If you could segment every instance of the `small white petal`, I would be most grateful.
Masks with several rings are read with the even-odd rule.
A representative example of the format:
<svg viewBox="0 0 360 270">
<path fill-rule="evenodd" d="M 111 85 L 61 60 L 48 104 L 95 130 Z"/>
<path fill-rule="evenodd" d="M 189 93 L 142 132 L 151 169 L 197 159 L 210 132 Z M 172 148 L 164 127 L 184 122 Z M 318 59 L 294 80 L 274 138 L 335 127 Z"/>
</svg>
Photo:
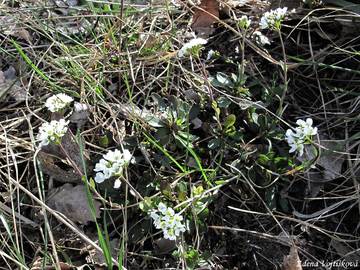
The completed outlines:
<svg viewBox="0 0 360 270">
<path fill-rule="evenodd" d="M 304 145 L 302 144 L 300 144 L 298 149 L 299 153 L 300 158 L 303 154 L 304 152 Z"/>
<path fill-rule="evenodd" d="M 318 128 L 316 127 L 314 127 L 312 131 L 311 135 L 316 135 L 318 131 Z"/>
<path fill-rule="evenodd" d="M 296 124 L 301 127 L 304 127 L 306 124 L 307 123 L 303 120 L 300 119 L 296 121 Z"/>
<path fill-rule="evenodd" d="M 95 182 L 100 183 L 101 183 L 106 179 L 103 173 L 99 172 L 97 173 L 96 174 L 94 180 Z"/>
<path fill-rule="evenodd" d="M 297 150 L 297 146 L 294 144 L 289 146 L 291 146 L 291 147 L 289 151 L 289 153 L 295 152 Z"/>
<path fill-rule="evenodd" d="M 155 220 L 159 220 L 160 218 L 160 217 L 157 213 L 156 211 L 151 211 L 150 213 L 150 217 Z"/>
<path fill-rule="evenodd" d="M 105 170 L 108 168 L 109 164 L 109 162 L 104 159 L 101 159 L 95 166 L 94 172 L 95 171 L 97 172 Z"/>
<path fill-rule="evenodd" d="M 125 149 L 123 152 L 123 158 L 126 163 L 128 163 L 132 161 L 133 157 L 133 156 L 130 152 L 129 150 Z"/>
<path fill-rule="evenodd" d="M 122 160 L 122 153 L 117 149 L 113 150 L 115 151 L 108 151 L 108 153 L 107 153 L 103 156 L 104 158 L 105 159 L 109 161 L 115 162 L 116 161 Z"/>
<path fill-rule="evenodd" d="M 306 120 L 306 124 L 309 126 L 312 126 L 313 124 L 313 120 L 311 118 L 307 118 Z"/>
<path fill-rule="evenodd" d="M 166 205 L 164 203 L 160 202 L 158 206 L 158 210 L 163 214 L 165 214 L 167 209 Z"/>
<path fill-rule="evenodd" d="M 114 188 L 116 189 L 120 188 L 121 184 L 121 180 L 120 179 L 116 179 L 114 183 Z"/>
<path fill-rule="evenodd" d="M 215 56 L 215 51 L 211 49 L 210 51 L 209 49 L 206 59 L 208 62 L 212 57 L 213 59 L 214 54 Z"/>
</svg>

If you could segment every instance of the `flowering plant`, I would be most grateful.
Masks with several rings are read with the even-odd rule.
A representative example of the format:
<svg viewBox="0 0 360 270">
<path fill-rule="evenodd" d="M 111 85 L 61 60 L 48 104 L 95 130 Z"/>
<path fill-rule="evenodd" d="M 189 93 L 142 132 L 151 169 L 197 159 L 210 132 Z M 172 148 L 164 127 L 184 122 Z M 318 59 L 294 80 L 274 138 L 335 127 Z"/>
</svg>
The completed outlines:
<svg viewBox="0 0 360 270">
<path fill-rule="evenodd" d="M 181 233 L 186 231 L 186 227 L 182 222 L 184 217 L 179 214 L 175 212 L 171 207 L 167 207 L 164 203 L 160 202 L 157 209 L 153 209 L 150 213 L 151 218 L 154 220 L 154 224 L 157 229 L 162 229 L 165 239 L 174 240 L 178 237 Z"/>
<path fill-rule="evenodd" d="M 69 122 L 70 121 L 66 121 L 63 119 L 58 120 L 60 121 L 52 120 L 51 122 L 47 123 L 43 123 L 41 127 L 39 129 L 39 133 L 36 138 L 40 141 L 40 146 L 44 146 L 49 144 L 50 143 L 55 143 L 59 144 L 61 140 L 61 139 L 65 134 L 66 133 L 68 128 L 67 126 Z"/>
<path fill-rule="evenodd" d="M 307 118 L 306 121 L 302 120 L 297 120 L 296 124 L 299 126 L 295 128 L 295 132 L 289 128 L 286 132 L 285 136 L 288 143 L 291 148 L 290 148 L 289 152 L 291 153 L 297 151 L 299 154 L 299 156 L 302 156 L 304 151 L 304 145 L 307 144 L 311 143 L 312 136 L 317 134 L 317 127 L 312 127 L 313 123 L 313 121 L 311 118 Z"/>
<path fill-rule="evenodd" d="M 182 48 L 178 51 L 178 56 L 181 58 L 191 53 L 191 52 L 195 52 L 197 55 L 201 47 L 207 43 L 207 40 L 206 40 L 202 38 L 195 38 L 193 39 L 192 39 L 188 42 L 184 44 Z"/>
<path fill-rule="evenodd" d="M 61 110 L 68 106 L 73 100 L 73 98 L 63 93 L 59 93 L 50 97 L 46 100 L 45 105 L 51 112 L 56 112 Z"/>
<path fill-rule="evenodd" d="M 108 151 L 103 157 L 95 166 L 94 172 L 97 172 L 94 179 L 96 183 L 101 183 L 105 180 L 113 176 L 121 176 L 125 167 L 131 162 L 133 161 L 133 156 L 127 149 L 122 152 L 117 149 L 113 151 Z M 119 188 L 121 184 L 120 180 L 118 178 L 114 184 L 114 188 Z"/>
<path fill-rule="evenodd" d="M 251 23 L 251 20 L 245 15 L 244 15 L 239 19 L 238 24 L 240 28 L 245 30 L 249 28 Z"/>
<path fill-rule="evenodd" d="M 284 20 L 287 12 L 287 7 L 283 7 L 285 8 L 278 8 L 274 10 L 271 10 L 265 13 L 262 17 L 260 21 L 260 28 L 263 29 L 267 29 L 267 28 L 271 29 L 275 29 L 279 30 L 281 26 L 282 21 Z"/>
</svg>

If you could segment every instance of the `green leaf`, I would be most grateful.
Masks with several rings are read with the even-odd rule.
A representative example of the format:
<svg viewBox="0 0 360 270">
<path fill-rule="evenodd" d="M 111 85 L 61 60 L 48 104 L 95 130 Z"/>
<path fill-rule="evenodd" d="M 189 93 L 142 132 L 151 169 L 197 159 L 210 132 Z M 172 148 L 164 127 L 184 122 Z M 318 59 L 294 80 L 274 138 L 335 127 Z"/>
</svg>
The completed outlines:
<svg viewBox="0 0 360 270">
<path fill-rule="evenodd" d="M 268 120 L 266 115 L 261 114 L 260 116 L 259 114 L 259 118 L 258 120 L 259 124 L 262 128 L 266 128 L 268 125 Z"/>
<path fill-rule="evenodd" d="M 186 182 L 184 182 L 182 181 L 178 183 L 176 187 L 179 192 L 183 192 L 187 193 L 188 188 Z"/>
<path fill-rule="evenodd" d="M 166 125 L 163 120 L 152 115 L 148 115 L 144 117 L 144 120 L 151 126 L 155 128 L 163 127 L 166 126 Z"/>
<path fill-rule="evenodd" d="M 188 140 L 192 142 L 196 141 L 199 138 L 195 135 L 191 134 L 187 132 L 181 131 L 178 132 L 181 137 Z"/>
<path fill-rule="evenodd" d="M 263 154 L 260 154 L 258 158 L 258 162 L 263 165 L 266 165 L 270 160 L 270 158 Z"/>
<path fill-rule="evenodd" d="M 167 198 L 171 199 L 172 197 L 172 190 L 169 182 L 165 180 L 161 180 L 160 183 L 160 189 L 161 193 L 167 197 Z"/>
<path fill-rule="evenodd" d="M 107 148 L 109 144 L 109 139 L 107 135 L 106 134 L 101 136 L 100 135 L 99 141 L 99 145 L 102 147 Z"/>
<path fill-rule="evenodd" d="M 232 125 L 233 127 L 236 121 L 236 116 L 233 114 L 231 114 L 227 116 L 223 125 L 224 125 L 225 129 L 228 129 L 232 127 Z"/>
<path fill-rule="evenodd" d="M 154 135 L 154 136 L 162 145 L 166 145 L 170 140 L 171 139 L 170 130 L 168 128 L 162 127 L 160 128 L 158 128 Z"/>
<path fill-rule="evenodd" d="M 223 73 L 219 72 L 218 72 L 216 76 L 216 80 L 222 85 L 225 86 L 227 86 L 231 84 L 231 81 L 227 75 Z"/>
<path fill-rule="evenodd" d="M 192 192 L 194 196 L 201 195 L 204 191 L 204 189 L 202 185 L 201 185 L 197 187 L 195 187 L 193 188 Z"/>
<path fill-rule="evenodd" d="M 183 192 L 179 192 L 177 197 L 180 202 L 182 202 L 186 200 L 187 198 L 187 193 Z"/>
<path fill-rule="evenodd" d="M 236 74 L 232 73 L 231 74 L 231 80 L 232 78 L 233 82 L 237 82 L 238 80 L 238 78 Z"/>
<path fill-rule="evenodd" d="M 217 138 L 210 140 L 208 143 L 208 148 L 212 150 L 217 149 L 219 146 L 220 148 L 221 142 L 222 141 L 218 138 Z"/>
<path fill-rule="evenodd" d="M 254 112 L 251 113 L 251 117 L 252 121 L 256 124 L 258 124 L 258 120 L 259 114 L 254 111 Z"/>
<path fill-rule="evenodd" d="M 142 211 L 147 213 L 149 211 L 153 208 L 152 203 L 152 199 L 149 197 L 144 197 L 144 200 L 139 203 L 139 207 Z"/>
<path fill-rule="evenodd" d="M 222 96 L 218 98 L 217 101 L 218 106 L 222 108 L 228 108 L 231 103 L 231 99 L 230 101 L 227 97 Z"/>
<path fill-rule="evenodd" d="M 198 251 L 194 249 L 191 249 L 187 251 L 185 255 L 186 263 L 189 270 L 193 269 L 198 265 L 200 258 L 199 252 Z"/>
</svg>

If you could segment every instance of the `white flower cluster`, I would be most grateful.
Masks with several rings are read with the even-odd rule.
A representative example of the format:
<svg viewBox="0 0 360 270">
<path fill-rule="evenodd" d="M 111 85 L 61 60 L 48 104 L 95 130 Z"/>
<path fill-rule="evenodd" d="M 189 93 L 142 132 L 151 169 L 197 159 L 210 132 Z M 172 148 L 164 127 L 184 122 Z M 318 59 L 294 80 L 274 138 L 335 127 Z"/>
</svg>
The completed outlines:
<svg viewBox="0 0 360 270">
<path fill-rule="evenodd" d="M 36 139 L 40 141 L 39 146 L 45 146 L 51 143 L 55 143 L 59 144 L 61 142 L 61 138 L 67 133 L 69 121 L 65 121 L 63 118 L 59 120 L 53 120 L 48 123 L 43 123 L 41 127 L 39 128 L 39 132 Z M 70 104 L 73 100 L 73 98 L 65 94 L 61 93 L 50 97 L 46 100 L 45 105 L 51 112 L 56 112 L 64 108 Z"/>
<path fill-rule="evenodd" d="M 46 100 L 45 105 L 51 112 L 56 112 L 68 106 L 73 100 L 73 98 L 63 93 L 59 93 L 61 94 L 57 94 L 50 97 Z"/>
<path fill-rule="evenodd" d="M 295 128 L 295 132 L 289 128 L 286 132 L 286 139 L 290 147 L 291 147 L 289 151 L 291 153 L 297 151 L 299 154 L 299 156 L 302 156 L 304 151 L 304 144 L 306 144 L 310 142 L 312 136 L 317 134 L 317 127 L 312 127 L 313 123 L 313 119 L 309 118 L 305 120 L 307 121 L 301 120 L 297 120 L 296 124 L 299 126 Z"/>
<path fill-rule="evenodd" d="M 184 44 L 182 48 L 178 51 L 178 57 L 182 58 L 183 57 L 188 54 L 189 54 L 189 50 L 190 51 L 195 47 L 201 47 L 201 46 L 206 44 L 207 42 L 207 40 L 202 38 L 196 38 L 192 39 L 188 42 Z"/>
<path fill-rule="evenodd" d="M 274 10 L 271 10 L 265 13 L 262 17 L 259 24 L 261 29 L 268 29 L 266 28 L 273 29 L 279 29 L 282 21 L 283 21 L 285 17 L 288 10 L 287 7 L 283 7 L 285 8 L 278 8 Z"/>
<path fill-rule="evenodd" d="M 251 23 L 251 20 L 245 15 L 244 15 L 239 19 L 238 24 L 240 28 L 245 30 L 248 29 Z"/>
<path fill-rule="evenodd" d="M 154 225 L 157 229 L 161 229 L 163 232 L 165 240 L 166 239 L 172 240 L 176 240 L 176 237 L 180 236 L 180 233 L 187 231 L 185 226 L 182 222 L 184 217 L 174 211 L 171 207 L 167 207 L 164 203 L 160 202 L 157 209 L 152 210 L 150 213 L 151 218 L 154 220 Z"/>
<path fill-rule="evenodd" d="M 132 155 L 127 149 L 122 152 L 117 149 L 113 151 L 108 151 L 103 157 L 95 166 L 94 172 L 97 172 L 94 179 L 97 183 L 101 183 L 105 180 L 113 176 L 121 176 L 125 167 L 134 159 Z M 114 184 L 114 188 L 119 188 L 121 184 L 120 180 L 118 178 Z"/>
<path fill-rule="evenodd" d="M 49 144 L 50 143 L 60 143 L 61 137 L 63 137 L 67 131 L 67 126 L 69 122 L 70 121 L 66 121 L 63 119 L 58 120 L 60 121 L 53 120 L 49 123 L 43 123 L 41 127 L 39 129 L 39 133 L 36 138 L 40 141 L 40 146 L 44 146 Z"/>
</svg>

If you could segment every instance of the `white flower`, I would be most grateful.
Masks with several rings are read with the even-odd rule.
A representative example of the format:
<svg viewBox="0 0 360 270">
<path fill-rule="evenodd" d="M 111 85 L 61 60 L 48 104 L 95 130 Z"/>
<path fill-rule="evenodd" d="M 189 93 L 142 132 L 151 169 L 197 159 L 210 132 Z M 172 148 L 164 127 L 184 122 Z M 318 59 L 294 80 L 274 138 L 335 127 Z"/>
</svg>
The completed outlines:
<svg viewBox="0 0 360 270">
<path fill-rule="evenodd" d="M 111 162 L 115 162 L 123 160 L 122 159 L 122 152 L 121 154 L 120 150 L 116 149 L 113 151 L 109 151 L 102 157 L 105 159 Z"/>
<path fill-rule="evenodd" d="M 300 120 L 300 119 L 295 123 L 300 127 L 296 128 L 299 129 L 303 132 L 304 136 L 309 136 L 316 135 L 317 133 L 317 127 L 312 127 L 313 123 L 313 120 L 311 118 L 307 118 L 306 121 Z"/>
<path fill-rule="evenodd" d="M 289 129 L 288 129 L 286 133 L 286 139 L 290 147 L 289 153 L 294 153 L 292 152 L 298 151 L 299 152 L 299 156 L 301 156 L 303 155 L 304 147 L 304 143 L 303 138 L 299 137 L 299 135 L 298 133 L 294 133 L 293 130 Z"/>
<path fill-rule="evenodd" d="M 259 44 L 263 46 L 265 45 L 269 45 L 271 44 L 269 39 L 263 34 L 259 31 L 254 31 L 254 34 L 253 32 L 252 36 L 257 44 Z"/>
<path fill-rule="evenodd" d="M 123 152 L 123 159 L 125 163 L 129 163 L 131 162 L 133 163 L 134 161 L 133 156 L 126 148 Z"/>
<path fill-rule="evenodd" d="M 68 106 L 73 100 L 73 98 L 63 93 L 59 93 L 61 94 L 57 94 L 50 97 L 46 100 L 45 105 L 51 112 L 56 112 Z"/>
<path fill-rule="evenodd" d="M 68 128 L 67 126 L 69 122 L 70 121 L 66 121 L 63 119 L 58 120 L 60 121 L 52 120 L 51 122 L 47 123 L 43 123 L 41 127 L 39 129 L 39 133 L 37 137 L 37 138 L 40 142 L 40 146 L 44 146 L 49 144 L 50 143 L 60 143 L 60 139 L 66 134 Z"/>
<path fill-rule="evenodd" d="M 112 166 L 110 162 L 104 159 L 101 159 L 95 166 L 95 167 L 94 171 L 98 171 L 97 172 L 101 171 L 106 170 Z"/>
<path fill-rule="evenodd" d="M 156 212 L 156 210 L 155 212 L 154 210 L 150 212 L 150 216 L 155 222 L 155 220 L 159 220 L 160 218 L 160 217 Z"/>
<path fill-rule="evenodd" d="M 106 177 L 104 173 L 100 172 L 98 172 L 98 174 L 97 172 L 94 179 L 96 181 L 94 182 L 101 183 L 109 177 Z"/>
<path fill-rule="evenodd" d="M 171 208 L 169 206 L 165 212 L 165 215 L 168 217 L 173 217 L 175 215 L 175 211 Z"/>
<path fill-rule="evenodd" d="M 133 160 L 133 156 L 128 150 L 124 150 L 124 153 L 117 149 L 113 151 L 108 151 L 103 157 L 95 166 L 94 171 L 97 172 L 94 178 L 95 182 L 100 183 L 109 178 L 113 176 L 121 176 L 125 167 Z M 120 188 L 121 182 L 119 179 L 114 182 L 114 188 Z"/>
<path fill-rule="evenodd" d="M 176 236 L 180 236 L 180 232 L 181 233 L 186 231 L 185 225 L 177 223 L 174 230 Z"/>
<path fill-rule="evenodd" d="M 161 214 L 165 215 L 166 211 L 167 211 L 167 207 L 164 203 L 160 202 L 158 206 L 158 210 L 162 213 Z"/>
<path fill-rule="evenodd" d="M 207 54 L 206 60 L 208 61 L 216 55 L 216 52 L 214 50 L 210 49 Z"/>
<path fill-rule="evenodd" d="M 165 230 L 163 231 L 164 235 L 164 238 L 170 240 L 174 241 L 175 239 L 176 241 L 176 237 L 173 230 L 171 229 L 167 229 L 169 230 Z"/>
<path fill-rule="evenodd" d="M 239 19 L 238 24 L 240 28 L 246 30 L 244 29 L 248 29 L 251 23 L 251 20 L 245 15 L 244 15 Z"/>
<path fill-rule="evenodd" d="M 186 227 L 182 222 L 184 217 L 175 212 L 171 207 L 167 207 L 164 203 L 160 202 L 157 209 L 153 209 L 150 213 L 150 216 L 153 220 L 154 226 L 158 229 L 162 229 L 163 233 L 165 239 L 176 240 L 176 237 L 179 237 L 181 233 L 186 231 Z"/>
<path fill-rule="evenodd" d="M 114 189 L 119 189 L 121 185 L 121 180 L 120 179 L 116 179 L 114 183 Z"/>
<path fill-rule="evenodd" d="M 286 131 L 285 138 L 288 143 L 290 147 L 289 153 L 295 152 L 299 152 L 299 156 L 302 156 L 304 152 L 304 145 L 307 144 L 311 143 L 311 140 L 312 136 L 317 134 L 317 127 L 312 127 L 313 123 L 313 119 L 309 118 L 305 120 L 307 121 L 301 120 L 297 120 L 296 124 L 299 126 L 295 128 L 295 133 L 293 130 L 289 129 Z"/>
<path fill-rule="evenodd" d="M 271 10 L 265 13 L 262 17 L 259 24 L 261 29 L 265 29 L 269 28 L 270 29 L 279 28 L 281 23 L 284 19 L 288 10 L 287 7 L 283 7 L 285 8 L 278 8 L 274 10 Z"/>
<path fill-rule="evenodd" d="M 206 44 L 207 42 L 208 41 L 202 38 L 195 38 L 193 39 L 192 39 L 188 42 L 184 44 L 182 48 L 178 51 L 178 56 L 181 58 L 188 54 L 194 47 L 199 47 Z"/>
</svg>

